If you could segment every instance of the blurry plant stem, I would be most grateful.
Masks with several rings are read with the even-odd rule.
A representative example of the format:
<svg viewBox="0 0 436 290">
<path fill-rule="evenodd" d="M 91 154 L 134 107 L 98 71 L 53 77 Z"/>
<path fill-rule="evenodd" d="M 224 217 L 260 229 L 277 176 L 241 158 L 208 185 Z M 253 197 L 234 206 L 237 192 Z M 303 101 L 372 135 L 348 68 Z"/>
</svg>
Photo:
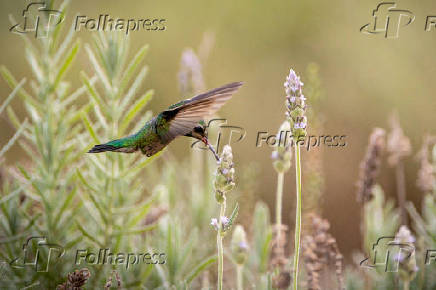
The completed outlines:
<svg viewBox="0 0 436 290">
<path fill-rule="evenodd" d="M 397 194 L 399 203 L 401 219 L 401 224 L 406 225 L 407 225 L 407 218 L 405 206 L 406 200 L 405 180 L 404 171 L 404 165 L 402 161 L 400 160 L 396 166 L 396 172 Z"/>
<path fill-rule="evenodd" d="M 218 290 L 222 290 L 223 280 L 223 264 L 224 260 L 223 247 L 223 237 L 224 233 L 223 228 L 224 226 L 222 222 L 223 217 L 225 217 L 226 203 L 226 198 L 224 194 L 223 199 L 223 200 L 220 204 L 221 209 L 220 207 L 219 224 L 219 229 L 217 232 L 217 238 L 218 260 L 218 275 L 217 288 Z"/>
<path fill-rule="evenodd" d="M 237 290 L 243 290 L 243 265 L 238 264 L 236 269 L 237 273 Z"/>
<path fill-rule="evenodd" d="M 284 175 L 283 171 L 278 173 L 277 183 L 276 204 L 276 216 L 277 236 L 277 241 L 280 241 L 281 239 L 282 221 L 281 216 L 282 218 L 282 201 L 283 189 Z"/>
<path fill-rule="evenodd" d="M 403 289 L 405 290 L 409 290 L 409 281 L 404 281 L 403 285 Z"/>
<path fill-rule="evenodd" d="M 302 190 L 301 183 L 301 164 L 300 147 L 298 143 L 294 146 L 295 150 L 295 154 L 296 176 L 296 192 L 297 196 L 296 201 L 296 209 L 295 232 L 295 241 L 294 250 L 293 281 L 293 289 L 296 290 L 298 287 L 298 275 L 299 259 L 300 245 L 301 223 L 301 203 L 302 197 L 301 188 Z"/>
</svg>

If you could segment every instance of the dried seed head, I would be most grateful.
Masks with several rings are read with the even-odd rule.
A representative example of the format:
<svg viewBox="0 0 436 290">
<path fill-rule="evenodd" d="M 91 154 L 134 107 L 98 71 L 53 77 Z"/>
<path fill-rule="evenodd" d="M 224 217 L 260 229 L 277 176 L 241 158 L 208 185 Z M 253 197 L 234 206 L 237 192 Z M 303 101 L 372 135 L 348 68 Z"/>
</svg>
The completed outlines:
<svg viewBox="0 0 436 290">
<path fill-rule="evenodd" d="M 149 225 L 155 223 L 163 216 L 168 212 L 168 208 L 164 206 L 157 206 L 159 207 L 152 208 L 148 214 L 146 216 L 145 221 L 145 225 Z"/>
<path fill-rule="evenodd" d="M 75 270 L 75 271 L 68 274 L 66 282 L 62 284 L 57 286 L 57 289 L 62 290 L 80 290 L 84 286 L 91 275 L 89 270 L 86 268 L 84 268 L 80 270 Z"/>
<path fill-rule="evenodd" d="M 284 84 L 286 95 L 286 99 L 287 115 L 289 119 L 290 123 L 291 131 L 293 136 L 296 140 L 302 136 L 306 136 L 307 119 L 305 113 L 306 109 L 306 105 L 305 103 L 306 99 L 302 92 L 302 88 L 303 84 L 298 76 L 293 69 L 290 69 L 289 75 L 288 75 Z"/>
<path fill-rule="evenodd" d="M 104 288 L 106 290 L 111 289 L 113 281 L 113 274 L 115 274 L 115 276 L 117 283 L 117 289 L 121 289 L 121 279 L 118 272 L 115 270 L 113 270 L 113 271 L 110 276 L 109 276 Z"/>
<path fill-rule="evenodd" d="M 398 162 L 407 156 L 411 154 L 411 147 L 410 140 L 404 134 L 399 122 L 398 114 L 393 114 L 390 119 L 391 131 L 388 136 L 387 141 L 387 150 L 389 154 L 388 160 L 389 166 L 397 166 Z"/>
<path fill-rule="evenodd" d="M 272 246 L 272 253 L 271 257 L 270 264 L 272 270 L 278 269 L 278 275 L 273 276 L 273 284 L 274 288 L 281 289 L 286 289 L 289 287 L 291 279 L 290 273 L 288 269 L 288 264 L 289 260 L 285 253 L 285 249 L 287 244 L 287 232 L 288 226 L 281 224 L 280 226 L 276 224 L 273 227 L 273 239 L 271 244 Z"/>
<path fill-rule="evenodd" d="M 288 226 L 281 224 L 280 226 L 276 224 L 273 227 L 272 253 L 272 257 L 270 263 L 272 269 L 278 268 L 281 272 L 285 267 L 288 262 L 288 259 L 285 254 L 285 250 L 287 243 L 287 234 Z"/>
<path fill-rule="evenodd" d="M 327 220 L 321 218 L 314 214 L 311 217 L 312 226 L 311 224 L 312 233 L 304 237 L 302 242 L 303 256 L 304 263 L 307 271 L 307 279 L 308 289 L 322 289 L 326 288 L 321 286 L 320 280 L 324 270 L 328 270 L 329 263 L 335 265 L 337 282 L 340 289 L 344 289 L 343 272 L 343 257 L 339 251 L 336 241 L 328 232 L 330 226 Z"/>
<path fill-rule="evenodd" d="M 274 277 L 273 282 L 273 287 L 279 289 L 288 289 L 289 286 L 291 282 L 291 276 L 289 271 L 281 271 L 278 275 L 277 277 Z"/>
<path fill-rule="evenodd" d="M 373 188 L 376 183 L 376 179 L 380 166 L 381 160 L 381 156 L 384 149 L 385 143 L 385 130 L 379 128 L 375 128 L 370 136 L 366 154 L 364 158 L 361 163 L 360 168 L 359 180 L 357 184 L 358 188 L 357 194 L 357 198 L 359 202 L 367 202 L 371 200 L 373 196 L 372 192 Z"/>
<path fill-rule="evenodd" d="M 246 238 L 246 234 L 242 226 L 241 225 L 237 225 L 234 230 L 233 232 L 231 244 L 232 255 L 235 262 L 240 265 L 244 264 L 247 258 L 249 249 Z"/>
<path fill-rule="evenodd" d="M 292 154 L 291 153 L 290 146 L 288 138 L 288 132 L 290 132 L 290 125 L 288 121 L 284 121 L 280 127 L 279 131 L 277 134 L 277 142 L 278 144 L 275 151 L 273 151 L 272 156 L 273 161 L 274 159 L 273 165 L 275 169 L 278 173 L 282 173 L 288 171 L 290 167 Z"/>
</svg>

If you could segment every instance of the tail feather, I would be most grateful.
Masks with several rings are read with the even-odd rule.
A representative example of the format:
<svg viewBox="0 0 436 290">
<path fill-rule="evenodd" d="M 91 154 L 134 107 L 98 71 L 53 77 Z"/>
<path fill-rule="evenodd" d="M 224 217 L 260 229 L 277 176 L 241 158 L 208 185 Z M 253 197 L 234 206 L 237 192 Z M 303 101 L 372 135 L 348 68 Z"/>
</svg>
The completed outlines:
<svg viewBox="0 0 436 290">
<path fill-rule="evenodd" d="M 118 148 L 112 145 L 104 144 L 100 144 L 96 145 L 91 149 L 87 152 L 90 153 L 97 153 L 109 151 L 114 151 L 120 148 Z"/>
<path fill-rule="evenodd" d="M 133 146 L 123 144 L 119 141 L 121 140 L 113 140 L 115 141 L 107 142 L 109 143 L 95 145 L 93 148 L 88 151 L 88 153 L 99 153 L 109 151 L 116 152 L 131 153 L 136 151 L 136 148 Z"/>
</svg>

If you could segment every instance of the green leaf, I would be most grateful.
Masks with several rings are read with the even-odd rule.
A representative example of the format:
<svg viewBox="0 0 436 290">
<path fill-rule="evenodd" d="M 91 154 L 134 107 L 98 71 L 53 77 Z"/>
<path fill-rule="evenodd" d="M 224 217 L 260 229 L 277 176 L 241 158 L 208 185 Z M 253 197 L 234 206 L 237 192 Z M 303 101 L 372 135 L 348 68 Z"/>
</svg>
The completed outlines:
<svg viewBox="0 0 436 290">
<path fill-rule="evenodd" d="M 62 214 L 64 214 L 68 207 L 71 203 L 77 191 L 77 190 L 76 186 L 74 189 L 70 191 L 70 193 L 66 195 L 62 204 L 59 208 L 54 220 L 58 222 L 61 218 Z"/>
<path fill-rule="evenodd" d="M 90 240 L 95 243 L 102 248 L 105 246 L 95 238 L 95 234 L 91 234 L 86 231 L 80 224 L 79 222 L 76 222 L 76 225 L 79 231 L 86 237 Z"/>
<path fill-rule="evenodd" d="M 98 191 L 88 184 L 88 183 L 80 172 L 79 170 L 76 170 L 77 175 L 82 182 L 87 188 L 91 189 L 91 191 L 88 191 L 88 195 L 92 203 L 97 210 L 101 218 L 106 225 L 107 223 L 107 218 L 104 210 L 101 205 L 99 201 L 97 201 L 96 197 L 95 197 L 93 192 L 98 192 Z"/>
<path fill-rule="evenodd" d="M 59 70 L 54 82 L 52 90 L 53 89 L 54 91 L 57 87 L 64 74 L 70 66 L 76 55 L 78 51 L 79 47 L 79 41 L 76 41 L 76 43 L 71 50 L 67 56 L 64 62 Z"/>
<path fill-rule="evenodd" d="M 197 266 L 186 276 L 185 280 L 188 285 L 202 272 L 208 268 L 211 265 L 217 261 L 217 255 L 213 255 L 204 259 L 204 260 L 199 263 L 197 263 Z"/>
<path fill-rule="evenodd" d="M 61 104 L 61 107 L 65 107 L 67 106 L 74 101 L 78 99 L 78 97 L 88 91 L 88 87 L 85 85 L 82 86 L 63 100 Z M 97 79 L 95 76 L 90 79 L 87 78 L 86 80 L 90 86 L 93 86 Z"/>
<path fill-rule="evenodd" d="M 150 224 L 152 225 L 143 226 L 145 227 L 136 228 L 128 230 L 114 231 L 114 234 L 117 235 L 134 235 L 139 234 L 150 231 L 156 228 L 157 225 L 155 224 Z"/>
<path fill-rule="evenodd" d="M 27 124 L 27 118 L 21 125 L 15 133 L 11 139 L 9 139 L 8 143 L 1 148 L 0 153 L 0 157 L 8 151 L 20 136 L 25 129 L 25 128 Z"/>
<path fill-rule="evenodd" d="M 19 90 L 20 90 L 24 83 L 25 83 L 26 79 L 24 78 L 17 84 L 13 90 L 6 99 L 0 107 L 0 115 L 6 107 L 14 97 Z"/>
<path fill-rule="evenodd" d="M 240 204 L 236 203 L 235 208 L 233 210 L 231 215 L 229 219 L 229 222 L 225 225 L 224 230 L 224 231 L 228 231 L 232 226 L 234 222 L 237 217 L 239 209 L 239 205 Z"/>
<path fill-rule="evenodd" d="M 71 25 L 71 27 L 68 33 L 62 42 L 62 43 L 57 49 L 56 54 L 55 54 L 53 63 L 56 64 L 57 64 L 59 60 L 63 55 L 65 51 L 68 47 L 70 47 L 71 40 L 72 40 L 75 33 L 76 32 L 73 25 Z M 56 28 L 61 26 L 57 24 Z"/>
<path fill-rule="evenodd" d="M 27 48 L 26 51 L 26 55 L 27 61 L 29 64 L 36 78 L 39 83 L 43 82 L 44 76 L 44 74 L 40 66 L 40 64 L 32 50 L 31 50 Z"/>
<path fill-rule="evenodd" d="M 14 110 L 10 107 L 11 106 L 7 107 L 7 113 L 10 120 L 15 129 L 18 130 L 20 128 L 21 124 L 21 123 Z"/>
<path fill-rule="evenodd" d="M 128 175 L 133 175 L 133 176 L 148 165 L 154 160 L 160 156 L 164 151 L 165 149 L 161 151 L 150 157 L 149 157 L 144 161 L 138 164 L 138 165 L 131 169 L 127 169 L 122 173 L 120 177 L 123 178 L 127 176 Z"/>
<path fill-rule="evenodd" d="M 0 72 L 2 76 L 8 84 L 11 89 L 14 89 L 18 84 L 17 80 L 15 79 L 8 69 L 4 66 L 0 66 Z M 29 94 L 23 88 L 19 88 L 18 95 L 24 100 L 33 106 L 39 108 L 39 105 L 37 101 Z"/>
<path fill-rule="evenodd" d="M 134 97 L 142 82 L 146 75 L 147 69 L 145 66 L 138 74 L 135 80 L 131 86 L 130 87 L 128 91 L 124 96 L 121 102 L 119 111 L 124 111 L 126 107 L 130 104 L 131 101 Z"/>
<path fill-rule="evenodd" d="M 83 81 L 91 97 L 99 106 L 103 108 L 103 111 L 107 112 L 106 111 L 106 107 L 105 109 L 104 103 L 101 97 L 99 96 L 92 83 L 92 79 L 89 79 L 85 72 L 82 71 L 81 74 L 82 81 Z"/>
<path fill-rule="evenodd" d="M 98 61 L 89 45 L 86 45 L 85 48 L 88 54 L 88 56 L 99 78 L 103 83 L 104 86 L 106 90 L 111 90 L 109 89 L 113 87 L 112 86 L 106 74 Z"/>
<path fill-rule="evenodd" d="M 19 189 L 16 189 L 12 192 L 4 196 L 0 199 L 0 204 L 5 203 L 17 195 L 22 191 L 22 188 L 17 188 Z"/>
<path fill-rule="evenodd" d="M 99 139 L 93 129 L 89 119 L 88 118 L 86 114 L 82 114 L 82 119 L 90 135 L 94 140 L 97 144 L 99 144 L 101 143 Z"/>
<path fill-rule="evenodd" d="M 124 92 L 124 91 L 127 86 L 137 67 L 143 60 L 145 56 L 148 51 L 149 47 L 147 44 L 140 49 L 129 64 L 122 77 L 121 83 L 120 86 L 120 93 Z"/>
<path fill-rule="evenodd" d="M 136 116 L 148 103 L 151 99 L 153 95 L 153 91 L 149 90 L 139 99 L 136 102 L 129 110 L 124 117 L 124 119 L 121 123 L 120 128 L 120 132 L 123 133 L 130 123 Z"/>
<path fill-rule="evenodd" d="M 141 208 L 137 209 L 138 213 L 127 223 L 126 227 L 129 228 L 130 228 L 136 225 L 139 221 L 144 220 L 147 214 L 152 203 L 156 200 L 157 196 L 158 195 L 154 195 L 147 201 L 143 204 Z"/>
</svg>

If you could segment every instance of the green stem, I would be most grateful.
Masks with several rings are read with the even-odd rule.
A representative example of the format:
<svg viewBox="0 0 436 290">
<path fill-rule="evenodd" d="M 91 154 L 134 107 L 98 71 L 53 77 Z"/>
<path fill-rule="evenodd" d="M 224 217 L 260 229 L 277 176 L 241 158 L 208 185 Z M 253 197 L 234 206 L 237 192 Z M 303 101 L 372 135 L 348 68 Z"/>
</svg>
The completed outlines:
<svg viewBox="0 0 436 290">
<path fill-rule="evenodd" d="M 294 253 L 293 278 L 294 276 L 293 283 L 293 289 L 296 290 L 298 287 L 298 276 L 299 258 L 300 246 L 301 224 L 301 201 L 302 197 L 301 188 L 301 163 L 300 148 L 299 144 L 295 144 L 294 149 L 295 147 L 295 154 L 296 176 L 296 192 L 297 196 L 296 201 L 296 209 L 295 232 L 295 238 Z"/>
<path fill-rule="evenodd" d="M 224 234 L 223 230 L 222 217 L 226 216 L 225 215 L 226 203 L 225 195 L 224 197 L 224 201 L 219 205 L 221 205 L 219 219 L 218 223 L 219 227 L 218 231 L 217 232 L 217 238 L 218 260 L 218 273 L 217 290 L 222 290 L 223 280 L 223 266 L 224 262 L 223 243 L 223 234 Z"/>
<path fill-rule="evenodd" d="M 236 269 L 237 271 L 237 290 L 243 290 L 243 265 L 238 264 Z"/>
<path fill-rule="evenodd" d="M 281 236 L 282 218 L 282 199 L 283 191 L 284 173 L 279 171 L 278 176 L 277 182 L 276 203 L 276 216 L 277 236 L 277 241 L 280 241 Z"/>
</svg>

